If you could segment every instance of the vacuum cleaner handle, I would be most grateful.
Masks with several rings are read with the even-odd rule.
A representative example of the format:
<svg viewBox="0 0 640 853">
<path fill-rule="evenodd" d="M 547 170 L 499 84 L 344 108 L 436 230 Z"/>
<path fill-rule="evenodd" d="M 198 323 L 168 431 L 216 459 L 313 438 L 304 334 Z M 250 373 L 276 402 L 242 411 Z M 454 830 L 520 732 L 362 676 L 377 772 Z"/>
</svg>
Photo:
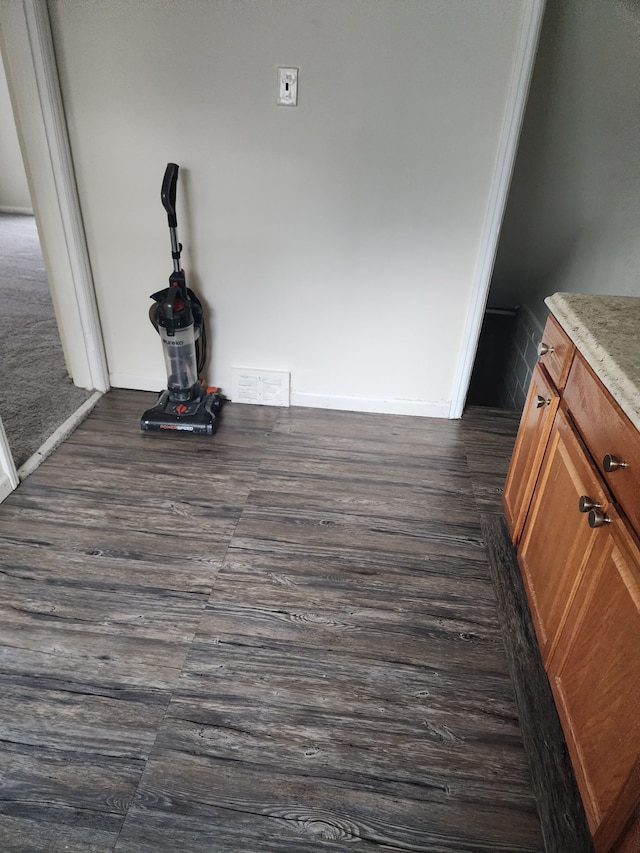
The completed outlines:
<svg viewBox="0 0 640 853">
<path fill-rule="evenodd" d="M 161 192 L 161 199 L 168 216 L 168 223 L 170 228 L 177 228 L 177 219 L 175 207 L 176 199 L 176 194 L 179 166 L 174 163 L 168 163 L 164 175 Z"/>
</svg>

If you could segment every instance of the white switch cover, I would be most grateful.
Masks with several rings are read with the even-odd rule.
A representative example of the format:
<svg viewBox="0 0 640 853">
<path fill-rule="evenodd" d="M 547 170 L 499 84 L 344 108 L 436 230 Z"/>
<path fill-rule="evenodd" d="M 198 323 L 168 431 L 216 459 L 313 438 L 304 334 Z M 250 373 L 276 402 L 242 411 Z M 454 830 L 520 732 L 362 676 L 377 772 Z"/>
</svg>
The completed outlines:
<svg viewBox="0 0 640 853">
<path fill-rule="evenodd" d="M 232 368 L 232 393 L 231 398 L 233 402 L 288 407 L 290 403 L 290 373 L 284 371 L 258 370 L 246 368 Z"/>
<path fill-rule="evenodd" d="M 297 106 L 298 82 L 298 68 L 292 67 L 278 67 L 278 93 L 277 104 L 285 106 Z"/>
</svg>

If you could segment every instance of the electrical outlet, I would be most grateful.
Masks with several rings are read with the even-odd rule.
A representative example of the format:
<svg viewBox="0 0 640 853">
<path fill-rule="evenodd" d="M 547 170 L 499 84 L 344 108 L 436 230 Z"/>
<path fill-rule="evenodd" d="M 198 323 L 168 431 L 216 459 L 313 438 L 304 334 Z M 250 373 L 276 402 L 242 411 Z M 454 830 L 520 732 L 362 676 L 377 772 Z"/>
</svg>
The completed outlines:
<svg viewBox="0 0 640 853">
<path fill-rule="evenodd" d="M 290 67 L 278 67 L 278 93 L 277 104 L 285 106 L 297 106 L 298 82 L 298 68 Z"/>
<path fill-rule="evenodd" d="M 232 391 L 231 398 L 233 402 L 288 407 L 290 394 L 290 373 L 282 371 L 258 370 L 243 368 L 232 368 Z"/>
</svg>

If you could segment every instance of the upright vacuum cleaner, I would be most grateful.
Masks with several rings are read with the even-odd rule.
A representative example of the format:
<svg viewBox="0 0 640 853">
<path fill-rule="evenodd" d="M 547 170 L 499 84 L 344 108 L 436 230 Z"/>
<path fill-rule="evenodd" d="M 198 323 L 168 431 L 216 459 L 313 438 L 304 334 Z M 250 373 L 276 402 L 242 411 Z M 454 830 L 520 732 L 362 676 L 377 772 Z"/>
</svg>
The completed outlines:
<svg viewBox="0 0 640 853">
<path fill-rule="evenodd" d="M 200 434 L 212 435 L 216 432 L 217 420 L 225 398 L 217 387 L 205 387 L 200 378 L 206 359 L 207 338 L 201 302 L 191 289 L 186 286 L 185 274 L 180 265 L 182 246 L 178 241 L 175 205 L 179 166 L 171 162 L 166 167 L 161 190 L 161 199 L 168 217 L 173 263 L 173 271 L 169 279 L 169 287 L 155 293 L 150 298 L 155 301 L 148 312 L 152 324 L 161 337 L 169 386 L 160 395 L 156 404 L 141 416 L 141 429 L 151 431 L 169 430 Z"/>
</svg>

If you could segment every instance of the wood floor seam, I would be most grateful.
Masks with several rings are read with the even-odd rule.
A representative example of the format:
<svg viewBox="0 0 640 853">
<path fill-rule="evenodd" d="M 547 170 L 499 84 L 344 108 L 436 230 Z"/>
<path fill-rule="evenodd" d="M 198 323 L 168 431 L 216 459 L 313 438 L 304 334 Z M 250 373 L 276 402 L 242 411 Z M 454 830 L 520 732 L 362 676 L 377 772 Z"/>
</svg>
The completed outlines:
<svg viewBox="0 0 640 853">
<path fill-rule="evenodd" d="M 157 729 L 154 741 L 151 747 L 140 776 L 140 780 L 132 798 L 124 818 L 113 847 L 114 851 L 118 846 L 118 842 L 126 821 L 129 811 L 135 804 L 140 797 L 140 786 L 144 777 L 144 772 L 149 755 L 152 753 L 159 734 L 165 721 L 166 715 L 173 697 L 173 691 L 169 696 L 165 706 L 164 716 Z M 229 534 L 227 546 L 225 551 L 221 553 L 220 568 L 224 566 L 227 554 L 232 543 L 234 534 L 251 493 L 251 489 L 249 489 L 244 501 L 244 506 L 240 511 L 234 527 Z M 186 654 L 187 657 L 197 638 L 199 623 L 196 624 L 191 638 L 191 642 Z M 208 603 L 215 596 L 216 588 L 216 578 L 219 573 L 219 569 L 212 581 L 212 587 L 208 597 Z M 184 672 L 184 667 L 181 667 L 180 675 Z M 204 617 L 204 610 L 203 608 L 202 618 Z"/>
</svg>

